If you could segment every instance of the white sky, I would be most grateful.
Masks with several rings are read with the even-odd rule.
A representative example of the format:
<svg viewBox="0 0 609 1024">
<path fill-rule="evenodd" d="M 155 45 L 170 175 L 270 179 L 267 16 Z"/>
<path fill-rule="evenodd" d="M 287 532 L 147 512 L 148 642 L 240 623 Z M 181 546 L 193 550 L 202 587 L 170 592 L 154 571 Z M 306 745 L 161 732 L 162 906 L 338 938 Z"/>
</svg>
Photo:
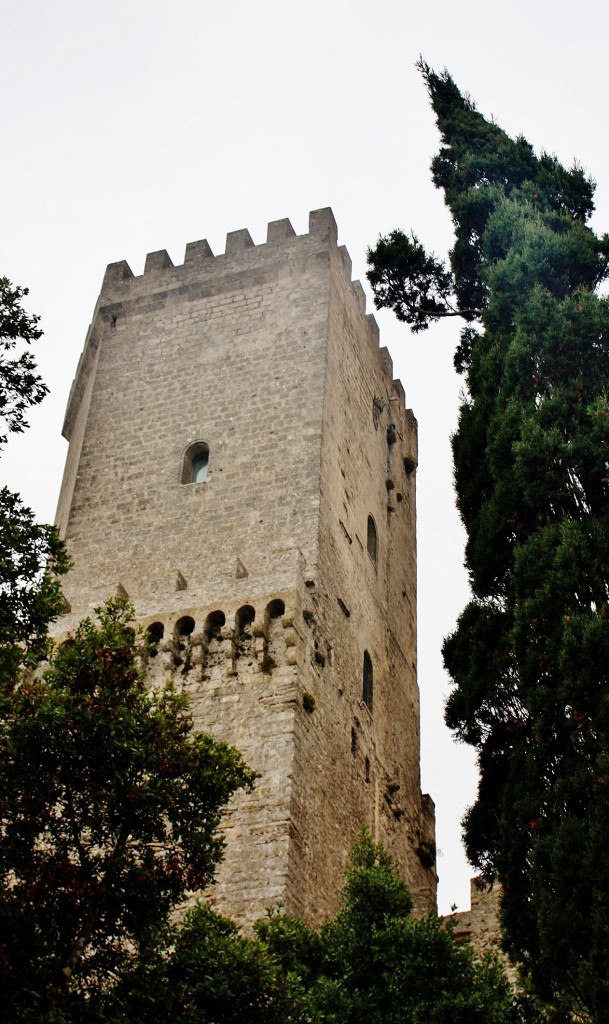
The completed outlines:
<svg viewBox="0 0 609 1024">
<path fill-rule="evenodd" d="M 182 263 L 186 243 L 206 236 L 216 254 L 224 251 L 225 232 L 247 226 L 256 244 L 265 241 L 267 221 L 289 216 L 298 234 L 307 231 L 308 210 L 331 205 L 358 277 L 365 283 L 365 249 L 382 231 L 413 227 L 425 245 L 444 255 L 451 242 L 450 221 L 427 170 L 438 139 L 423 83 L 414 65 L 420 53 L 436 71 L 446 66 L 461 87 L 510 134 L 523 133 L 537 149 L 547 148 L 570 166 L 575 157 L 598 181 L 596 230 L 609 226 L 609 134 L 607 130 L 609 7 L 599 0 L 502 0 L 375 0 L 309 0 L 305 5 L 269 0 L 172 0 L 1 0 L 0 77 L 3 152 L 1 162 L 0 273 L 30 288 L 29 309 L 41 314 L 45 337 L 38 347 L 39 366 L 52 394 L 30 418 L 31 428 L 3 454 L 0 479 L 21 493 L 42 519 L 52 521 L 67 447 L 60 435 L 67 396 L 107 263 L 126 258 L 135 274 L 142 273 L 146 252 L 166 247 L 175 263 Z M 469 906 L 469 870 L 460 846 L 460 817 L 476 792 L 472 752 L 454 744 L 443 724 L 442 709 L 447 686 L 440 655 L 441 643 L 467 599 L 462 534 L 453 502 L 449 436 L 455 426 L 460 383 L 451 366 L 459 325 L 450 321 L 415 338 L 389 314 L 378 315 L 382 336 L 419 422 L 419 681 L 422 700 L 423 786 L 436 800 L 441 911 Z"/>
</svg>

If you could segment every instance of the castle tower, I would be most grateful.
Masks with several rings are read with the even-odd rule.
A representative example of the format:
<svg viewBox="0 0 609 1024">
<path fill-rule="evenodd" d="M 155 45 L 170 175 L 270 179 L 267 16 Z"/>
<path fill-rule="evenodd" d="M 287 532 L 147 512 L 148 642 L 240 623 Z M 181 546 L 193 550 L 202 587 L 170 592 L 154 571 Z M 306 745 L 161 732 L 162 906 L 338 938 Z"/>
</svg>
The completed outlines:
<svg viewBox="0 0 609 1024">
<path fill-rule="evenodd" d="M 379 348 L 377 328 L 343 247 L 337 247 L 336 225 L 330 209 L 311 213 L 309 234 L 296 236 L 288 220 L 270 223 L 266 245 L 255 245 L 246 229 L 228 234 L 225 255 L 214 256 L 206 240 L 187 245 L 184 265 L 174 267 L 165 250 L 148 255 L 143 276 L 135 277 L 125 261 L 109 265 L 67 408 L 64 432 L 70 443 L 57 520 L 75 564 L 64 585 L 70 612 L 60 625 L 63 632 L 112 594 L 126 592 L 159 646 L 147 665 L 152 682 L 171 674 L 191 694 L 196 727 L 234 744 L 261 776 L 254 793 L 237 797 L 226 820 L 227 852 L 211 897 L 220 910 L 247 924 L 277 900 L 315 925 L 336 909 L 347 852 L 363 821 L 387 845 L 421 908 L 435 906 L 434 805 L 419 789 L 419 700 L 416 673 L 416 559 L 415 510 L 416 424 L 386 350 Z"/>
</svg>

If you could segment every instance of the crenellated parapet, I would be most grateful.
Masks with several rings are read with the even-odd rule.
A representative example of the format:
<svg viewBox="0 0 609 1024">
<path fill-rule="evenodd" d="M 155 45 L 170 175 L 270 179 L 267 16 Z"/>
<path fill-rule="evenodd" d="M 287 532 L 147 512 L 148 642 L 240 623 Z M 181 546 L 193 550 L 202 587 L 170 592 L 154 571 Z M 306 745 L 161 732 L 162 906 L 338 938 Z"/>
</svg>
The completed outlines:
<svg viewBox="0 0 609 1024">
<path fill-rule="evenodd" d="M 337 226 L 331 209 L 327 208 L 309 213 L 309 232 L 301 236 L 297 235 L 289 219 L 268 222 L 266 242 L 256 246 L 247 228 L 231 231 L 226 234 L 225 252 L 215 255 L 206 239 L 187 243 L 184 264 L 174 265 L 166 250 L 160 250 L 147 254 L 143 275 L 135 276 L 126 260 L 108 264 L 102 285 L 101 302 L 114 301 L 129 294 L 137 295 L 156 290 L 159 284 L 158 276 L 163 275 L 162 285 L 177 284 L 187 281 L 193 270 L 213 274 L 222 273 L 233 268 L 233 264 L 251 260 L 277 259 L 276 246 L 295 245 L 302 249 L 306 245 L 317 247 L 321 245 L 337 249 Z"/>
<path fill-rule="evenodd" d="M 404 391 L 399 380 L 393 381 L 392 361 L 386 348 L 379 349 L 379 330 L 374 314 L 366 312 L 366 296 L 360 281 L 351 279 L 352 262 L 346 247 L 337 245 L 337 226 L 331 208 L 325 208 L 309 212 L 309 232 L 298 236 L 288 218 L 268 222 L 266 242 L 256 245 L 247 227 L 227 233 L 224 253 L 215 255 L 206 239 L 190 242 L 186 245 L 184 263 L 175 265 L 165 249 L 147 253 L 143 274 L 135 276 L 126 259 L 107 265 L 93 322 L 89 330 L 67 407 L 63 431 L 64 436 L 69 439 L 88 378 L 95 365 L 95 356 L 101 335 L 105 329 L 120 332 L 124 315 L 138 307 L 143 309 L 159 295 L 174 292 L 178 301 L 194 292 L 207 296 L 226 288 L 227 278 L 240 276 L 245 272 L 255 273 L 281 260 L 295 260 L 325 250 L 342 266 L 352 301 L 365 328 L 370 346 L 378 351 L 389 379 L 393 383 L 396 395 L 404 401 Z"/>
</svg>

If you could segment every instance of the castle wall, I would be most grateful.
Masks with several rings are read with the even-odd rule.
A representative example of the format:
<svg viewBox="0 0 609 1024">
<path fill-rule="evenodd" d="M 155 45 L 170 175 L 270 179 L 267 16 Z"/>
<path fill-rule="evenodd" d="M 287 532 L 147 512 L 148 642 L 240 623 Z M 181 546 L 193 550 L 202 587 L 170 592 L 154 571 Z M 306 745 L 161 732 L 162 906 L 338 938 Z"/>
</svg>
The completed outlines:
<svg viewBox="0 0 609 1024">
<path fill-rule="evenodd" d="M 351 262 L 344 247 L 332 250 L 328 337 L 322 439 L 319 559 L 315 575 L 308 580 L 305 605 L 308 610 L 306 676 L 317 707 L 309 725 L 297 741 L 296 760 L 307 780 L 306 799 L 298 807 L 304 860 L 310 864 L 311 890 L 305 894 L 304 915 L 315 918 L 316 906 L 334 909 L 348 847 L 364 822 L 395 857 L 420 909 L 436 906 L 434 803 L 420 794 L 419 699 L 416 672 L 416 541 L 415 470 L 417 459 L 416 421 L 406 406 L 400 381 L 394 381 L 389 353 L 379 348 L 377 323 L 366 312 L 362 287 L 351 282 Z M 373 695 L 370 708 L 363 699 L 363 652 L 370 654 L 373 670 Z M 368 554 L 368 517 L 373 516 L 377 537 L 377 561 Z"/>
<path fill-rule="evenodd" d="M 500 910 L 502 890 L 498 881 L 490 884 L 479 876 L 470 879 L 470 910 L 447 915 L 446 920 L 452 923 L 455 942 L 470 945 L 479 956 L 492 953 L 498 956 L 510 982 L 517 990 L 520 984 L 518 969 L 508 958 L 501 948 Z"/>
<path fill-rule="evenodd" d="M 205 241 L 188 245 L 184 266 L 173 267 L 166 252 L 150 254 L 143 276 L 134 278 L 126 262 L 109 266 L 66 413 L 65 432 L 71 443 L 57 517 L 75 564 L 64 588 L 71 610 L 59 627 L 64 632 L 116 590 L 129 594 L 141 623 L 164 634 L 147 667 L 152 684 L 171 674 L 191 694 L 195 726 L 235 744 L 261 776 L 253 795 L 238 795 L 226 820 L 227 852 L 211 897 L 221 910 L 248 924 L 276 900 L 316 924 L 335 910 L 347 852 L 362 822 L 387 843 L 422 906 L 435 902 L 433 804 L 420 794 L 416 633 L 415 503 L 416 427 L 371 317 L 365 315 L 362 288 L 352 283 L 349 255 L 336 245 L 336 224 L 328 210 L 311 213 L 309 234 L 296 237 L 288 221 L 270 223 L 267 244 L 255 247 L 245 230 L 228 235 L 225 255 L 214 257 Z M 203 483 L 184 483 L 184 459 L 195 441 L 209 449 L 208 476 Z M 373 661 L 374 695 L 369 707 L 362 695 L 362 659 L 366 650 Z M 375 517 L 378 547 L 376 566 L 367 551 L 367 516 Z"/>
</svg>

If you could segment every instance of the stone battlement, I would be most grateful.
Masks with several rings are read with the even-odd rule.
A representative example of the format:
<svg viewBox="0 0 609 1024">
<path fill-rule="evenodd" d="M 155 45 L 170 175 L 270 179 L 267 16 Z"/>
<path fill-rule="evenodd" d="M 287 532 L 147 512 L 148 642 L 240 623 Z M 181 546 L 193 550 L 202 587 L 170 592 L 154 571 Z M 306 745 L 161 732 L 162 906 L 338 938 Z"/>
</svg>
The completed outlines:
<svg viewBox="0 0 609 1024">
<path fill-rule="evenodd" d="M 323 248 L 336 254 L 342 265 L 351 294 L 367 326 L 369 341 L 374 347 L 379 348 L 379 329 L 374 315 L 366 312 L 366 296 L 360 281 L 351 279 L 352 263 L 347 247 L 337 245 L 338 230 L 333 213 L 329 207 L 309 212 L 309 233 L 297 235 L 289 219 L 285 218 L 267 223 L 267 241 L 256 246 L 247 228 L 227 232 L 224 254 L 214 254 L 206 238 L 186 244 L 184 263 L 174 265 L 166 249 L 147 253 L 143 275 L 135 275 L 126 260 L 110 263 L 106 269 L 98 306 L 111 319 L 117 315 L 112 305 L 142 299 L 163 290 L 187 288 L 195 279 L 199 288 L 205 279 L 217 279 L 219 288 L 226 288 L 226 277 L 249 269 L 253 270 L 268 262 L 277 263 L 282 257 L 289 260 Z M 381 348 L 381 355 L 387 375 L 393 380 L 393 364 L 387 348 Z M 396 389 L 404 396 L 402 384 L 395 380 Z M 277 247 L 282 247 L 284 252 L 280 253 Z"/>
<path fill-rule="evenodd" d="M 187 243 L 184 263 L 175 265 L 165 249 L 147 254 L 143 275 L 135 275 L 125 259 L 107 266 L 93 320 L 89 328 L 67 406 L 62 435 L 69 440 L 74 422 L 102 334 L 106 328 L 120 330 L 122 317 L 136 309 L 143 314 L 153 312 L 159 302 L 173 295 L 176 304 L 193 298 L 208 299 L 228 291 L 240 292 L 257 284 L 256 273 L 268 272 L 269 267 L 294 261 L 294 274 L 303 272 L 297 268 L 296 260 L 317 256 L 322 250 L 335 258 L 342 270 L 349 299 L 361 319 L 368 344 L 379 360 L 386 378 L 391 382 L 395 397 L 405 406 L 406 398 L 400 379 L 393 379 L 393 363 L 387 347 L 380 347 L 379 329 L 374 315 L 366 312 L 366 295 L 359 280 L 352 280 L 352 262 L 346 247 L 337 245 L 338 230 L 331 207 L 309 212 L 309 233 L 298 236 L 288 218 L 268 222 L 266 242 L 256 246 L 247 228 L 227 232 L 225 253 L 215 255 L 206 239 Z"/>
<path fill-rule="evenodd" d="M 233 260 L 242 260 L 244 254 L 253 255 L 252 249 L 258 258 L 271 248 L 269 255 L 273 260 L 277 259 L 276 246 L 295 241 L 301 243 L 306 240 L 324 243 L 330 247 L 337 248 L 337 226 L 331 208 L 326 208 L 309 212 L 309 233 L 298 237 L 289 218 L 268 222 L 266 243 L 255 245 L 248 228 L 227 232 L 225 253 L 215 255 L 206 239 L 191 242 L 186 245 L 184 264 L 174 265 L 166 249 L 147 254 L 143 275 L 135 276 L 126 260 L 108 264 L 102 287 L 101 299 L 114 294 L 115 289 L 129 282 L 135 283 L 146 282 L 160 273 L 174 270 L 176 281 L 188 275 L 189 271 L 196 268 L 198 274 L 207 268 L 211 273 L 217 273 L 219 268 L 226 265 L 228 270 Z M 365 298 L 362 291 L 363 304 L 365 308 Z"/>
</svg>

